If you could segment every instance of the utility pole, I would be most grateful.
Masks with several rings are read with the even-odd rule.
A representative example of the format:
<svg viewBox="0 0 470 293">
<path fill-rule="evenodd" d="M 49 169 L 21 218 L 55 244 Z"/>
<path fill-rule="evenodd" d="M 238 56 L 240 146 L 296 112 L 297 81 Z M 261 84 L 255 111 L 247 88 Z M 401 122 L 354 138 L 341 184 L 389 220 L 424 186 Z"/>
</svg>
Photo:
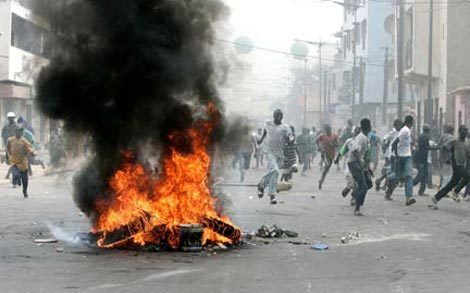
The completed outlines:
<svg viewBox="0 0 470 293">
<path fill-rule="evenodd" d="M 328 44 L 329 43 L 321 42 L 321 38 L 319 42 L 307 41 L 308 40 L 294 39 L 299 42 L 303 42 L 308 44 L 318 46 L 319 54 L 319 71 L 318 75 L 319 81 L 319 100 L 320 104 L 319 119 L 319 125 L 321 128 L 322 122 L 322 72 L 322 48 L 323 46 Z M 305 105 L 304 111 L 306 114 L 306 103 Z"/>
<path fill-rule="evenodd" d="M 425 109 L 425 122 L 432 126 L 433 106 L 432 91 L 433 65 L 432 61 L 433 47 L 433 0 L 430 0 L 429 5 L 429 42 L 428 49 L 429 47 L 428 58 L 428 82 L 427 97 L 427 101 Z"/>
<path fill-rule="evenodd" d="M 327 100 L 327 104 L 328 108 L 326 109 L 329 109 L 329 107 L 331 104 L 331 95 L 332 81 L 333 83 L 332 79 L 334 78 L 333 76 L 329 79 L 328 84 L 328 89 Z"/>
<path fill-rule="evenodd" d="M 363 106 L 364 88 L 364 78 L 365 64 L 363 60 L 363 58 L 361 55 L 360 60 L 360 67 L 359 65 L 360 71 L 360 76 L 359 83 L 360 81 L 359 88 L 359 109 L 358 113 L 360 116 L 360 118 L 362 118 L 363 112 Z"/>
<path fill-rule="evenodd" d="M 382 115 L 382 125 L 386 125 L 387 123 L 387 115 L 388 95 L 388 59 L 389 49 L 387 46 L 385 49 L 384 74 L 384 78 L 383 91 L 383 96 Z"/>
<path fill-rule="evenodd" d="M 319 95 L 320 103 L 319 120 L 320 124 L 319 125 L 321 130 L 322 126 L 322 111 L 323 113 L 322 106 L 322 48 L 323 44 L 320 39 L 320 42 L 317 43 L 319 51 L 319 74 L 318 72 L 319 80 Z"/>
<path fill-rule="evenodd" d="M 307 100 L 308 102 L 307 95 L 307 78 L 308 80 L 307 71 L 307 58 L 305 58 L 304 63 L 304 104 L 303 123 L 303 127 L 306 127 L 307 111 Z"/>
<path fill-rule="evenodd" d="M 324 89 L 323 92 L 324 93 L 323 98 L 324 103 L 323 104 L 323 109 L 326 113 L 328 103 L 327 102 L 327 97 L 328 89 L 327 85 L 328 81 L 327 75 L 327 71 L 326 68 L 323 72 L 324 77 L 323 82 Z"/>
<path fill-rule="evenodd" d="M 399 6 L 398 35 L 397 33 L 398 38 L 397 43 L 397 72 L 398 76 L 397 80 L 398 94 L 397 117 L 398 119 L 402 119 L 403 113 L 404 88 L 403 77 L 403 52 L 404 30 L 404 0 L 400 0 L 398 4 Z"/>
<path fill-rule="evenodd" d="M 356 55 L 357 33 L 357 12 L 358 6 L 353 6 L 354 12 L 354 31 L 353 52 L 353 68 L 352 72 L 353 76 L 352 95 L 352 117 L 353 125 L 355 125 L 355 113 L 356 93 L 356 84 L 357 80 L 356 63 Z"/>
</svg>

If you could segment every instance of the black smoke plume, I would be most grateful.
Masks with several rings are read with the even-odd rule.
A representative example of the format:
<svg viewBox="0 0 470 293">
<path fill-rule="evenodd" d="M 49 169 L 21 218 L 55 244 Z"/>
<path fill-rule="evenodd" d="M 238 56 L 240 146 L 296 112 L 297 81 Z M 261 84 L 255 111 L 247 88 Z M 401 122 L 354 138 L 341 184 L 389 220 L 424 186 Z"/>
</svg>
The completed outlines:
<svg viewBox="0 0 470 293">
<path fill-rule="evenodd" d="M 79 208 L 89 216 L 93 216 L 93 205 L 98 196 L 106 196 L 108 178 L 118 169 L 123 150 L 137 151 L 146 144 L 165 146 L 167 135 L 172 131 L 185 129 L 191 126 L 194 116 L 192 105 L 205 105 L 212 101 L 222 113 L 222 105 L 214 85 L 214 65 L 210 50 L 214 37 L 214 23 L 227 15 L 227 8 L 218 0 L 42 0 L 41 7 L 47 12 L 56 34 L 54 55 L 49 65 L 40 72 L 37 85 L 37 106 L 48 117 L 64 121 L 65 127 L 70 130 L 89 135 L 94 146 L 95 156 L 88 165 L 74 179 L 74 198 Z"/>
</svg>

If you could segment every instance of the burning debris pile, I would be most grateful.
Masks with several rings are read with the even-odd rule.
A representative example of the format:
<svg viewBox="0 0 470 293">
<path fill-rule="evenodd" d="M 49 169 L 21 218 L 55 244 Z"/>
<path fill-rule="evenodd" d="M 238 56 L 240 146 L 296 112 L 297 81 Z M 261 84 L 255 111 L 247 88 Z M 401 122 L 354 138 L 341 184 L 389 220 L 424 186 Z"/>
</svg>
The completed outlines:
<svg viewBox="0 0 470 293">
<path fill-rule="evenodd" d="M 50 118 L 63 120 L 68 129 L 91 137 L 94 148 L 94 156 L 88 165 L 74 178 L 74 198 L 79 208 L 91 219 L 93 226 L 92 232 L 97 238 L 97 244 L 102 247 L 132 248 L 138 246 L 165 244 L 173 248 L 181 247 L 181 229 L 187 225 L 202 227 L 201 246 L 208 242 L 230 244 L 239 243 L 241 236 L 240 230 L 214 208 L 215 202 L 209 187 L 211 159 L 210 154 L 222 133 L 223 115 L 222 104 L 215 89 L 213 60 L 210 51 L 214 35 L 214 23 L 226 15 L 227 9 L 219 0 L 46 0 L 58 24 L 64 24 L 57 29 L 60 39 L 56 42 L 61 47 L 48 66 L 41 72 L 38 82 L 38 107 Z M 159 157 L 159 164 L 153 168 L 149 162 L 152 157 Z"/>
</svg>

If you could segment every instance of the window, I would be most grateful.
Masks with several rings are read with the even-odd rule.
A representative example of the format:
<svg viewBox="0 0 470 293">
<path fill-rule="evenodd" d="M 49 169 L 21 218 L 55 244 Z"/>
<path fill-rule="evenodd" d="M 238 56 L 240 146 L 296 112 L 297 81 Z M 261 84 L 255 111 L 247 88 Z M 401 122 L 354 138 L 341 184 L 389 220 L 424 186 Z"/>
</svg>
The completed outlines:
<svg viewBox="0 0 470 293">
<path fill-rule="evenodd" d="M 13 46 L 33 54 L 41 56 L 46 57 L 48 56 L 49 36 L 48 32 L 44 29 L 25 19 L 20 17 L 16 14 L 12 14 L 12 25 L 11 46 Z"/>
<path fill-rule="evenodd" d="M 336 75 L 334 72 L 332 75 L 332 89 L 335 90 L 336 90 Z"/>
</svg>

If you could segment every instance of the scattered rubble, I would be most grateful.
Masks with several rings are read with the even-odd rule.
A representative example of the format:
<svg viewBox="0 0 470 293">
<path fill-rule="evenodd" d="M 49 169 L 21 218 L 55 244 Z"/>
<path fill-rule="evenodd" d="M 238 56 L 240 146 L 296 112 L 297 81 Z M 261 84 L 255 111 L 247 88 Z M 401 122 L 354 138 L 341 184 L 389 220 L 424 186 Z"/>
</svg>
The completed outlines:
<svg viewBox="0 0 470 293">
<path fill-rule="evenodd" d="M 341 242 L 342 244 L 346 244 L 350 242 L 352 240 L 358 239 L 359 237 L 360 236 L 358 231 L 356 231 L 352 233 L 348 233 L 346 236 L 342 237 L 341 238 Z"/>
<path fill-rule="evenodd" d="M 257 234 L 256 232 L 256 236 L 263 238 L 283 238 L 285 237 L 294 238 L 298 237 L 298 233 L 296 232 L 283 229 L 280 228 L 275 225 L 273 225 L 270 227 L 264 225 L 259 228 Z"/>
<path fill-rule="evenodd" d="M 382 224 L 387 225 L 388 223 L 387 219 L 382 217 L 378 217 L 377 220 L 382 223 Z"/>
</svg>

